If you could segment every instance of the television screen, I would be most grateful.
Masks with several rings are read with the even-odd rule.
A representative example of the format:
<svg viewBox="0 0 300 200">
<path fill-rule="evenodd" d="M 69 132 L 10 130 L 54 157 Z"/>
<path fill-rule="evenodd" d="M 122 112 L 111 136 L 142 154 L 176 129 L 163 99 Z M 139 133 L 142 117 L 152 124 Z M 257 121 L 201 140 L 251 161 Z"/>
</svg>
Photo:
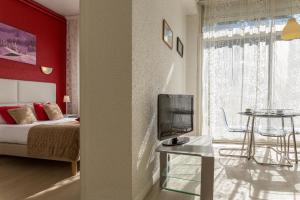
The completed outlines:
<svg viewBox="0 0 300 200">
<path fill-rule="evenodd" d="M 187 133 L 193 131 L 193 95 L 179 95 L 163 94 L 159 94 L 158 97 L 158 140 L 164 140 L 174 138 Z"/>
</svg>

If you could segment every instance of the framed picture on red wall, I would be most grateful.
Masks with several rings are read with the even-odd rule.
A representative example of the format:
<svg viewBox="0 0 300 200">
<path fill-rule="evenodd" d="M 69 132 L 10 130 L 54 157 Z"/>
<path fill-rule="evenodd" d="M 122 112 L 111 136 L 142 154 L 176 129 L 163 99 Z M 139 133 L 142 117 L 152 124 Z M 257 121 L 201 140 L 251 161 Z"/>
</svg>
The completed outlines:
<svg viewBox="0 0 300 200">
<path fill-rule="evenodd" d="M 12 60 L 14 61 L 36 65 L 36 36 L 32 34 L 19 29 L 0 22 L 0 58 Z"/>
</svg>

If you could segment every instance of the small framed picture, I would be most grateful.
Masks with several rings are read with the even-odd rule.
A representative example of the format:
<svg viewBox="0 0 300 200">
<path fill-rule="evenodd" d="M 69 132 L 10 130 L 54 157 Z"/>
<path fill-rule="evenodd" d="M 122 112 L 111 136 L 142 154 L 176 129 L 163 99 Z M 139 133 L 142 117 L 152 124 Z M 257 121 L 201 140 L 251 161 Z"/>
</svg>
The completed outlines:
<svg viewBox="0 0 300 200">
<path fill-rule="evenodd" d="M 179 37 L 177 37 L 177 51 L 180 56 L 183 57 L 184 46 L 183 45 Z"/>
<path fill-rule="evenodd" d="M 165 19 L 163 21 L 163 31 L 162 38 L 166 45 L 171 49 L 173 48 L 173 32 L 170 27 L 168 23 L 167 23 Z"/>
</svg>

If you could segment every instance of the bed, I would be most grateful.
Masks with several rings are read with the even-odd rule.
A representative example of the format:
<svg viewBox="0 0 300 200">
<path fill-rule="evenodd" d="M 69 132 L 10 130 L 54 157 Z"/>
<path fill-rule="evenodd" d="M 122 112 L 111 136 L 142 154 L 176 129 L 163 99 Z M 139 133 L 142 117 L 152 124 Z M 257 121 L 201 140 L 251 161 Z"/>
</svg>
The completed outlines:
<svg viewBox="0 0 300 200">
<path fill-rule="evenodd" d="M 28 135 L 31 130 L 35 127 L 46 125 L 56 126 L 62 124 L 74 122 L 75 118 L 64 118 L 64 119 L 52 121 L 39 121 L 32 124 L 20 125 L 14 125 L 0 124 L 0 155 L 4 155 L 33 158 L 53 160 L 70 162 L 72 175 L 75 175 L 77 172 L 77 163 L 79 160 L 79 156 L 76 159 L 72 158 L 72 159 L 56 156 L 58 157 L 40 156 L 32 155 L 28 154 Z M 53 83 L 27 81 L 4 79 L 0 79 L 0 106 L 15 105 L 30 105 L 34 102 L 56 102 L 56 85 Z M 78 151 L 78 156 L 79 154 L 79 149 Z"/>
</svg>

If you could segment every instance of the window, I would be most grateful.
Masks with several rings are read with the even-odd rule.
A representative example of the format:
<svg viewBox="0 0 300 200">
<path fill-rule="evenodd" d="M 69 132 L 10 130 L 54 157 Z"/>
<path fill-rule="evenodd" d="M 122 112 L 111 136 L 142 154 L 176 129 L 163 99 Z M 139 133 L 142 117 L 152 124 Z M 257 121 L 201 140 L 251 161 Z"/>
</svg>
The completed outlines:
<svg viewBox="0 0 300 200">
<path fill-rule="evenodd" d="M 227 132 L 220 107 L 224 107 L 229 123 L 233 126 L 242 126 L 246 124 L 246 119 L 236 113 L 249 108 L 259 109 L 270 108 L 300 109 L 300 40 L 284 41 L 280 39 L 281 32 L 290 17 L 282 15 L 281 17 L 223 22 L 214 23 L 203 27 L 203 110 L 204 114 L 203 118 L 203 131 L 212 135 L 215 140 L 232 140 L 237 139 L 238 134 L 231 134 Z M 296 126 L 300 124 L 300 119 L 296 120 Z M 300 15 L 293 16 L 299 21 Z"/>
</svg>

